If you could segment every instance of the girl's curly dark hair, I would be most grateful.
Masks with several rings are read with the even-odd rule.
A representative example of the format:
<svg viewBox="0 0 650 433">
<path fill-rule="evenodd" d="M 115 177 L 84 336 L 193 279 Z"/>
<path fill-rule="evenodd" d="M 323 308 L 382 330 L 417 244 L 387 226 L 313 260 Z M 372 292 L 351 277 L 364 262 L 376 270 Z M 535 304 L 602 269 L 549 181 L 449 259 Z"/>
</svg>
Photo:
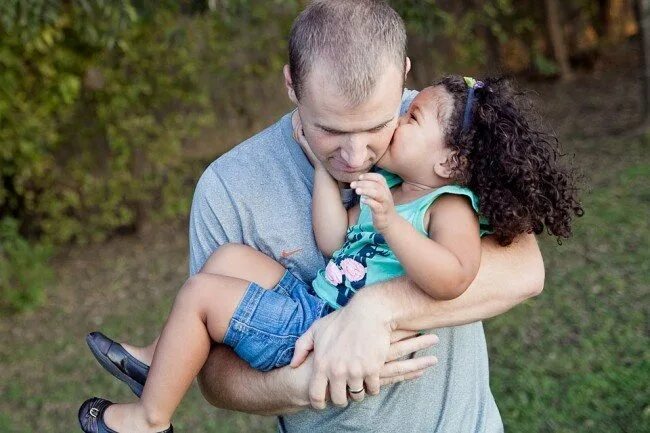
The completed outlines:
<svg viewBox="0 0 650 433">
<path fill-rule="evenodd" d="M 571 235 L 571 221 L 574 216 L 582 216 L 584 212 L 578 200 L 572 171 L 561 164 L 557 138 L 533 127 L 527 117 L 528 113 L 521 102 L 526 99 L 523 95 L 515 92 L 509 82 L 502 78 L 489 78 L 482 80 L 484 87 L 475 89 L 471 111 L 471 120 L 463 130 L 463 122 L 469 88 L 461 76 L 447 76 L 434 85 L 442 85 L 453 98 L 453 108 L 446 125 L 442 125 L 446 143 L 454 151 L 449 162 L 453 179 L 473 190 L 480 197 L 480 213 L 489 220 L 497 240 L 503 246 L 510 244 L 517 235 L 524 233 L 542 234 L 545 226 L 548 232 L 558 237 L 558 241 Z"/>
</svg>

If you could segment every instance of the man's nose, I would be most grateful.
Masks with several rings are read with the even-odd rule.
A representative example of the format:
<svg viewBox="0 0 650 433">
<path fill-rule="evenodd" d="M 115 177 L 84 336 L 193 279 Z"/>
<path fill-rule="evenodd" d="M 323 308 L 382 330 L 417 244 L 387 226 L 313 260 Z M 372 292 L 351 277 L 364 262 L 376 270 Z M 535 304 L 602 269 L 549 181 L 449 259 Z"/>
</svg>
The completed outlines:
<svg viewBox="0 0 650 433">
<path fill-rule="evenodd" d="M 352 168 L 359 168 L 363 167 L 368 157 L 368 149 L 366 141 L 360 136 L 355 134 L 351 134 L 345 145 L 341 148 L 341 156 L 347 165 Z"/>
</svg>

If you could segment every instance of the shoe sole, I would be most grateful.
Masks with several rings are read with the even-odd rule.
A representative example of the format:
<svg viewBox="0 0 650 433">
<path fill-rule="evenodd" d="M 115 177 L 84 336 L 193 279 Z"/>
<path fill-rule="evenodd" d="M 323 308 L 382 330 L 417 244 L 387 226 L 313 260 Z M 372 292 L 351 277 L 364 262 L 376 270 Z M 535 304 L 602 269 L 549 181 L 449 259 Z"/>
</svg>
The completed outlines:
<svg viewBox="0 0 650 433">
<path fill-rule="evenodd" d="M 104 355 L 94 343 L 88 334 L 85 339 L 90 350 L 93 355 L 103 368 L 107 370 L 112 375 L 129 386 L 132 391 L 137 397 L 141 397 L 143 389 L 143 385 L 133 379 L 121 371 L 108 357 Z"/>
</svg>

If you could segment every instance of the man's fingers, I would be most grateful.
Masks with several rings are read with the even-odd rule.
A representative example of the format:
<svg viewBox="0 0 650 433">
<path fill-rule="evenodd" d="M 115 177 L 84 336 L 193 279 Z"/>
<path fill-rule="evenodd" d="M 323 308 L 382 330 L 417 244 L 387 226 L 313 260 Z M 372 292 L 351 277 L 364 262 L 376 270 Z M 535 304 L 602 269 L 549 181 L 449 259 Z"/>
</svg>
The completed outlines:
<svg viewBox="0 0 650 433">
<path fill-rule="evenodd" d="M 380 390 L 380 380 L 379 375 L 374 375 L 372 376 L 367 376 L 364 380 L 365 384 L 365 388 L 368 395 L 375 395 L 379 394 Z"/>
<path fill-rule="evenodd" d="M 423 375 L 423 371 L 418 371 L 416 372 L 409 373 L 402 376 L 396 376 L 385 378 L 380 379 L 381 386 L 397 383 L 406 380 L 410 380 L 418 378 Z"/>
<path fill-rule="evenodd" d="M 382 380 L 393 377 L 402 377 L 417 372 L 422 372 L 433 365 L 437 364 L 438 360 L 435 356 L 428 356 L 424 357 L 420 357 L 404 360 L 386 363 L 382 368 L 380 372 L 380 379 Z"/>
<path fill-rule="evenodd" d="M 325 399 L 326 393 L 327 383 L 328 385 L 327 379 L 325 376 L 315 373 L 312 377 L 309 388 L 309 397 L 311 406 L 315 409 L 325 409 L 326 405 Z"/>
<path fill-rule="evenodd" d="M 438 343 L 439 340 L 436 334 L 425 334 L 419 336 L 410 338 L 395 342 L 390 345 L 387 361 L 392 361 L 407 355 L 432 346 Z"/>
<path fill-rule="evenodd" d="M 419 335 L 420 334 L 416 331 L 402 330 L 399 329 L 392 332 L 390 337 L 390 341 L 391 343 Z"/>
<path fill-rule="evenodd" d="M 296 342 L 294 350 L 294 354 L 290 363 L 291 367 L 296 368 L 302 364 L 305 360 L 314 346 L 313 333 L 310 327 Z"/>
<path fill-rule="evenodd" d="M 358 402 L 363 400 L 365 396 L 365 387 L 363 379 L 357 378 L 348 380 L 348 393 L 351 399 Z M 359 392 L 352 392 L 354 391 L 361 391 Z"/>
<path fill-rule="evenodd" d="M 333 404 L 340 407 L 344 407 L 348 405 L 347 394 L 347 383 L 344 377 L 341 376 L 334 379 L 330 380 L 329 384 L 329 388 L 331 400 Z"/>
</svg>

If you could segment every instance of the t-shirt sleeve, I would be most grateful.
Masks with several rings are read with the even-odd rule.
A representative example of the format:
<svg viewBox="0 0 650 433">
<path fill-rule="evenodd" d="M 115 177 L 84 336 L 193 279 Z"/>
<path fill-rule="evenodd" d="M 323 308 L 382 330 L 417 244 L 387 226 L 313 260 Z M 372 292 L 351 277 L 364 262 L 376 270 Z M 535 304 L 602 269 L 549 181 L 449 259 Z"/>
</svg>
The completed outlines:
<svg viewBox="0 0 650 433">
<path fill-rule="evenodd" d="M 189 272 L 190 276 L 198 273 L 212 253 L 220 246 L 230 242 L 241 242 L 241 222 L 235 212 L 231 197 L 226 186 L 216 172 L 213 164 L 204 171 L 197 184 L 192 201 L 189 224 Z"/>
<path fill-rule="evenodd" d="M 404 89 L 402 97 L 402 101 L 400 109 L 400 116 L 405 114 L 405 113 L 409 108 L 413 100 L 417 95 L 420 92 L 416 90 Z"/>
</svg>

